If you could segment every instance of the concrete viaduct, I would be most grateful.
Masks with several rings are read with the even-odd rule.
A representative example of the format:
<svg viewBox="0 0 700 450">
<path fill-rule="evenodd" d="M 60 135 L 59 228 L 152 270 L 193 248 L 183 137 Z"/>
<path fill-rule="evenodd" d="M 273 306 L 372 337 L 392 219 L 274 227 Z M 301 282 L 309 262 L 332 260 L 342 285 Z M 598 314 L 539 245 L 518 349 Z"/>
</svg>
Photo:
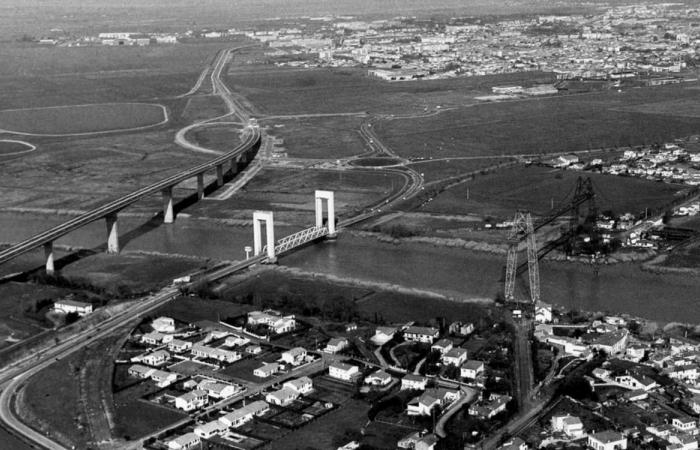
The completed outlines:
<svg viewBox="0 0 700 450">
<path fill-rule="evenodd" d="M 207 162 L 185 170 L 169 177 L 135 191 L 76 217 L 66 222 L 12 246 L 0 252 L 0 265 L 18 256 L 43 246 L 46 258 L 46 272 L 50 274 L 55 273 L 53 244 L 55 240 L 94 221 L 105 219 L 107 230 L 107 253 L 118 253 L 120 249 L 118 234 L 118 213 L 138 200 L 151 195 L 161 193 L 163 200 L 163 223 L 172 223 L 175 219 L 173 207 L 173 188 L 182 181 L 197 177 L 197 193 L 198 199 L 203 198 L 205 193 L 204 174 L 212 169 L 216 171 L 216 186 L 222 186 L 224 182 L 224 175 L 229 171 L 237 173 L 239 168 L 238 164 L 245 164 L 253 158 L 260 147 L 261 139 L 261 134 L 258 126 L 249 126 L 246 130 L 245 140 L 233 150 Z"/>
</svg>

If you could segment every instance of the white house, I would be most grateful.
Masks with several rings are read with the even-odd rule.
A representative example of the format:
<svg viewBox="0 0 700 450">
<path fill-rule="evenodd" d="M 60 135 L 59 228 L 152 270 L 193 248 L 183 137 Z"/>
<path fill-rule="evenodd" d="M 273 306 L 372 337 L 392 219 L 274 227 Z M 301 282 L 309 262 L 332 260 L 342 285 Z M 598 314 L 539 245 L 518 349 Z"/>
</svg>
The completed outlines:
<svg viewBox="0 0 700 450">
<path fill-rule="evenodd" d="M 410 401 L 407 406 L 407 415 L 412 416 L 416 416 L 421 415 L 426 416 L 430 416 L 434 407 L 440 405 L 440 400 L 429 393 L 426 392 L 415 398 Z"/>
<path fill-rule="evenodd" d="M 672 419 L 672 424 L 675 429 L 682 433 L 695 434 L 697 431 L 697 422 L 693 419 L 689 417 L 677 417 Z"/>
<path fill-rule="evenodd" d="M 567 414 L 565 415 L 556 415 L 552 416 L 551 421 L 553 431 L 564 433 L 567 437 L 575 439 L 582 437 L 585 433 L 583 424 L 578 417 Z"/>
<path fill-rule="evenodd" d="M 155 331 L 163 333 L 173 333 L 175 330 L 175 323 L 174 319 L 167 317 L 160 317 L 153 320 L 151 324 L 152 327 Z"/>
<path fill-rule="evenodd" d="M 371 339 L 374 344 L 380 346 L 393 339 L 394 335 L 396 331 L 396 328 L 390 327 L 377 327 L 374 335 Z"/>
<path fill-rule="evenodd" d="M 251 342 L 250 341 L 250 340 L 244 337 L 237 336 L 235 335 L 231 335 L 233 336 L 228 336 L 225 340 L 224 345 L 228 347 L 244 346 Z"/>
<path fill-rule="evenodd" d="M 281 353 L 281 361 L 295 366 L 303 363 L 307 355 L 307 350 L 302 347 L 296 347 Z"/>
<path fill-rule="evenodd" d="M 174 353 L 182 353 L 191 349 L 193 345 L 192 342 L 179 339 L 174 339 L 168 343 L 168 350 Z"/>
<path fill-rule="evenodd" d="M 439 330 L 433 327 L 429 327 L 409 326 L 404 332 L 404 338 L 409 341 L 419 342 L 424 343 L 428 343 L 432 344 L 434 340 L 438 338 L 439 334 Z"/>
<path fill-rule="evenodd" d="M 590 344 L 592 348 L 606 353 L 609 355 L 613 355 L 625 351 L 627 345 L 629 333 L 625 330 L 621 331 L 603 334 L 592 340 L 591 340 Z"/>
<path fill-rule="evenodd" d="M 427 378 L 419 375 L 415 375 L 409 373 L 404 376 L 401 381 L 401 390 L 425 390 L 427 385 Z"/>
<path fill-rule="evenodd" d="M 604 431 L 597 433 L 588 435 L 588 446 L 595 450 L 623 450 L 627 449 L 627 439 L 620 433 L 609 431 Z"/>
<path fill-rule="evenodd" d="M 313 390 L 313 383 L 310 377 L 305 376 L 300 378 L 288 381 L 283 384 L 283 388 L 288 388 L 300 394 L 307 394 Z"/>
<path fill-rule="evenodd" d="M 141 357 L 141 361 L 149 365 L 154 366 L 158 366 L 163 364 L 170 359 L 170 355 L 167 351 L 163 350 L 158 350 L 154 352 Z"/>
<path fill-rule="evenodd" d="M 535 321 L 539 323 L 552 323 L 552 305 L 542 302 L 537 302 L 535 306 Z"/>
<path fill-rule="evenodd" d="M 219 361 L 231 363 L 241 359 L 242 356 L 238 352 L 212 347 L 201 344 L 193 344 L 191 351 L 191 355 L 198 357 L 218 360 Z"/>
<path fill-rule="evenodd" d="M 254 369 L 253 374 L 258 377 L 265 378 L 269 377 L 273 375 L 279 371 L 279 363 L 264 363 L 261 367 Z"/>
<path fill-rule="evenodd" d="M 487 401 L 477 402 L 471 404 L 468 410 L 468 414 L 471 415 L 489 419 L 494 417 L 500 413 L 506 410 L 507 405 L 511 398 L 511 396 L 494 394 L 492 393 Z"/>
<path fill-rule="evenodd" d="M 340 380 L 347 381 L 352 381 L 355 377 L 359 376 L 359 368 L 356 366 L 340 362 L 333 362 L 329 367 L 329 376 Z"/>
<path fill-rule="evenodd" d="M 248 313 L 248 324 L 253 325 L 263 324 L 267 326 L 269 330 L 277 334 L 288 332 L 294 330 L 296 323 L 294 316 L 295 315 L 283 316 L 279 312 L 271 310 L 267 310 L 263 311 L 253 311 Z"/>
<path fill-rule="evenodd" d="M 198 384 L 197 389 L 206 391 L 209 396 L 215 399 L 223 399 L 228 398 L 236 394 L 240 390 L 237 386 L 230 384 L 216 381 L 208 380 L 203 380 Z"/>
<path fill-rule="evenodd" d="M 194 428 L 194 433 L 201 438 L 208 439 L 218 435 L 222 434 L 228 430 L 228 427 L 222 423 L 218 420 L 214 420 L 198 426 Z"/>
<path fill-rule="evenodd" d="M 256 416 L 264 415 L 269 410 L 269 406 L 265 401 L 259 400 L 248 404 L 223 416 L 218 419 L 221 423 L 228 427 L 236 428 L 251 420 Z"/>
<path fill-rule="evenodd" d="M 468 360 L 461 366 L 460 370 L 460 374 L 462 378 L 472 379 L 476 379 L 479 375 L 483 373 L 485 369 L 485 365 L 482 361 L 472 360 Z"/>
<path fill-rule="evenodd" d="M 93 312 L 93 305 L 89 303 L 77 301 L 69 299 L 64 299 L 58 301 L 54 303 L 54 309 L 55 311 L 67 314 L 70 313 L 77 313 L 80 317 L 84 316 Z"/>
<path fill-rule="evenodd" d="M 259 345 L 250 345 L 245 348 L 245 352 L 248 354 L 252 354 L 254 355 L 262 353 L 262 347 Z"/>
<path fill-rule="evenodd" d="M 446 365 L 453 365 L 458 367 L 462 365 L 467 359 L 467 350 L 459 347 L 457 347 L 450 350 L 443 355 L 441 359 L 442 363 Z"/>
<path fill-rule="evenodd" d="M 339 352 L 349 346 L 349 342 L 347 338 L 340 337 L 336 337 L 329 340 L 324 349 L 324 352 L 334 354 Z"/>
<path fill-rule="evenodd" d="M 150 378 L 151 374 L 157 369 L 155 369 L 138 364 L 134 364 L 129 367 L 127 371 L 129 375 L 134 377 L 143 379 Z"/>
<path fill-rule="evenodd" d="M 391 375 L 383 370 L 379 369 L 366 377 L 364 381 L 367 384 L 377 386 L 385 386 L 391 383 L 392 379 Z"/>
<path fill-rule="evenodd" d="M 266 395 L 265 400 L 268 403 L 280 406 L 286 406 L 290 404 L 299 397 L 300 394 L 295 390 L 288 387 L 284 387 L 276 391 L 271 392 Z"/>
<path fill-rule="evenodd" d="M 464 323 L 460 321 L 450 323 L 449 329 L 449 333 L 456 335 L 466 336 L 470 334 L 474 331 L 474 327 L 473 323 Z"/>
<path fill-rule="evenodd" d="M 187 433 L 167 442 L 167 446 L 169 450 L 188 450 L 200 445 L 201 440 L 200 437 L 194 433 Z"/>
<path fill-rule="evenodd" d="M 644 375 L 640 374 L 631 373 L 627 373 L 615 377 L 615 382 L 619 384 L 623 387 L 633 390 L 640 390 L 649 391 L 659 386 L 657 382 L 652 379 Z"/>
<path fill-rule="evenodd" d="M 165 343 L 169 342 L 173 339 L 173 335 L 168 335 L 155 331 L 143 334 L 141 338 L 141 342 L 146 344 L 153 345 L 157 345 L 161 343 Z"/>
<path fill-rule="evenodd" d="M 449 339 L 441 339 L 437 341 L 431 346 L 431 351 L 438 351 L 442 354 L 444 354 L 449 351 L 453 348 L 453 342 Z"/>
<path fill-rule="evenodd" d="M 175 398 L 175 407 L 182 410 L 187 411 L 191 411 L 202 407 L 207 404 L 207 392 L 200 390 L 194 390 Z"/>
<path fill-rule="evenodd" d="M 157 386 L 163 388 L 168 386 L 177 381 L 177 374 L 160 370 L 155 370 L 150 374 L 150 378 L 155 382 Z"/>
</svg>

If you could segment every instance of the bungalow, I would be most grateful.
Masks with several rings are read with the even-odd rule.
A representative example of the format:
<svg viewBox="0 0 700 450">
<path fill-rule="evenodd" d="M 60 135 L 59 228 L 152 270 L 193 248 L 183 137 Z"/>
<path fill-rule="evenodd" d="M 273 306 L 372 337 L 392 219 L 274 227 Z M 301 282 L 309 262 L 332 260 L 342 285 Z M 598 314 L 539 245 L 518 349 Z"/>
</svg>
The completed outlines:
<svg viewBox="0 0 700 450">
<path fill-rule="evenodd" d="M 434 388 L 428 389 L 425 392 L 431 395 L 439 400 L 441 406 L 445 406 L 450 404 L 459 399 L 462 395 L 461 391 L 443 388 Z"/>
<path fill-rule="evenodd" d="M 590 344 L 592 348 L 604 352 L 609 355 L 618 354 L 616 353 L 624 352 L 628 341 L 628 334 L 627 330 L 620 331 L 611 333 L 607 333 L 591 340 Z"/>
<path fill-rule="evenodd" d="M 170 355 L 167 351 L 163 350 L 158 350 L 154 352 L 141 357 L 141 361 L 149 365 L 154 366 L 158 366 L 163 364 L 170 359 Z"/>
<path fill-rule="evenodd" d="M 279 334 L 291 331 L 296 327 L 296 323 L 294 315 L 282 316 L 279 312 L 271 310 L 264 311 L 253 311 L 248 313 L 248 324 L 253 325 L 257 325 L 259 324 L 266 325 L 268 329 L 276 334 Z"/>
<path fill-rule="evenodd" d="M 204 380 L 198 384 L 197 389 L 206 391 L 209 396 L 215 399 L 225 399 L 230 397 L 234 395 L 239 390 L 237 386 L 231 384 L 225 383 L 209 380 Z"/>
<path fill-rule="evenodd" d="M 437 443 L 437 437 L 433 434 L 426 434 L 425 431 L 416 431 L 403 438 L 397 442 L 397 447 L 403 449 L 426 450 L 434 450 Z"/>
<path fill-rule="evenodd" d="M 307 350 L 302 347 L 296 347 L 281 353 L 281 361 L 290 364 L 294 366 L 299 365 L 303 363 L 307 355 Z"/>
<path fill-rule="evenodd" d="M 182 410 L 187 411 L 191 411 L 202 407 L 207 404 L 207 392 L 200 390 L 194 390 L 175 398 L 175 407 Z"/>
<path fill-rule="evenodd" d="M 218 419 L 221 423 L 228 427 L 236 428 L 251 420 L 256 416 L 264 415 L 269 410 L 269 406 L 265 401 L 259 400 L 248 404 L 223 416 Z"/>
<path fill-rule="evenodd" d="M 253 375 L 262 378 L 266 378 L 271 376 L 279 371 L 279 363 L 263 363 L 263 365 L 253 371 Z"/>
<path fill-rule="evenodd" d="M 271 392 L 266 395 L 265 400 L 267 403 L 276 405 L 281 406 L 286 406 L 290 404 L 299 397 L 300 394 L 296 391 L 288 387 L 284 387 L 276 391 Z"/>
<path fill-rule="evenodd" d="M 439 337 L 439 331 L 437 328 L 429 327 L 409 326 L 404 332 L 404 338 L 409 341 L 419 342 L 424 343 L 428 343 L 432 344 L 435 339 Z"/>
<path fill-rule="evenodd" d="M 542 302 L 537 302 L 535 306 L 535 321 L 539 323 L 552 323 L 552 305 Z"/>
<path fill-rule="evenodd" d="M 166 337 L 170 339 L 168 340 L 172 340 L 172 336 L 166 335 L 162 333 L 155 331 L 143 334 L 141 338 L 141 343 L 152 345 L 157 345 L 165 341 Z"/>
<path fill-rule="evenodd" d="M 440 400 L 429 393 L 426 392 L 415 398 L 410 401 L 407 406 L 407 415 L 412 416 L 431 416 L 433 408 L 440 405 Z"/>
<path fill-rule="evenodd" d="M 483 418 L 489 419 L 506 410 L 506 406 L 511 399 L 511 397 L 506 395 L 498 395 L 492 393 L 487 401 L 476 402 L 470 405 L 467 414 Z"/>
<path fill-rule="evenodd" d="M 288 381 L 283 384 L 283 388 L 288 388 L 300 394 L 307 394 L 313 390 L 313 383 L 310 377 L 305 376 L 300 378 Z"/>
<path fill-rule="evenodd" d="M 330 377 L 345 381 L 351 381 L 359 375 L 359 368 L 356 366 L 340 362 L 333 362 L 329 367 L 329 375 Z"/>
<path fill-rule="evenodd" d="M 222 434 L 228 430 L 228 427 L 219 421 L 218 420 L 214 420 L 198 426 L 194 428 L 194 433 L 201 438 L 208 439 L 218 435 Z"/>
<path fill-rule="evenodd" d="M 128 375 L 134 377 L 143 379 L 150 378 L 151 374 L 157 369 L 155 369 L 138 364 L 133 364 L 128 369 Z"/>
<path fill-rule="evenodd" d="M 194 433 L 187 433 L 167 442 L 167 448 L 170 450 L 186 450 L 191 449 L 197 446 L 201 443 L 200 437 Z"/>
<path fill-rule="evenodd" d="M 390 327 L 377 327 L 374 335 L 371 339 L 374 344 L 380 346 L 393 339 L 394 335 L 396 331 L 396 328 Z"/>
<path fill-rule="evenodd" d="M 324 347 L 324 352 L 334 354 L 339 352 L 349 346 L 349 342 L 347 338 L 338 337 L 330 339 L 325 348 Z"/>
<path fill-rule="evenodd" d="M 58 301 L 54 303 L 54 311 L 66 314 L 73 313 L 77 313 L 80 317 L 84 316 L 93 312 L 93 305 L 89 303 L 77 301 L 70 299 L 64 299 Z"/>
<path fill-rule="evenodd" d="M 379 369 L 366 377 L 364 381 L 366 385 L 367 384 L 377 386 L 386 386 L 391 383 L 393 377 L 383 370 Z"/>
<path fill-rule="evenodd" d="M 468 360 L 461 366 L 460 370 L 460 374 L 462 378 L 475 379 L 484 372 L 485 368 L 484 362 L 475 360 Z"/>
<path fill-rule="evenodd" d="M 552 430 L 556 432 L 563 432 L 567 437 L 575 439 L 582 437 L 585 433 L 582 421 L 578 417 L 567 414 L 563 415 L 554 415 L 551 419 Z"/>
<path fill-rule="evenodd" d="M 467 359 L 467 350 L 462 348 L 457 347 L 450 350 L 442 356 L 441 360 L 443 364 L 448 365 L 453 365 L 458 367 L 462 365 Z"/>
<path fill-rule="evenodd" d="M 231 363 L 241 359 L 242 357 L 238 352 L 212 347 L 200 344 L 194 344 L 191 351 L 193 356 L 198 357 L 218 360 L 219 361 Z"/>
<path fill-rule="evenodd" d="M 250 340 L 246 338 L 234 335 L 232 336 L 228 336 L 225 340 L 224 345 L 228 347 L 233 347 L 242 346 L 247 344 L 250 343 Z"/>
<path fill-rule="evenodd" d="M 192 342 L 178 339 L 174 339 L 168 343 L 168 350 L 174 353 L 182 353 L 191 349 L 193 345 Z"/>
<path fill-rule="evenodd" d="M 588 346 L 576 340 L 576 339 L 564 336 L 557 336 L 553 335 L 546 338 L 546 342 L 550 344 L 555 345 L 562 349 L 567 355 L 571 355 L 576 357 L 580 357 L 589 351 Z"/>
<path fill-rule="evenodd" d="M 444 354 L 449 351 L 453 348 L 453 342 L 449 339 L 440 339 L 431 346 L 431 351 L 438 351 L 442 354 Z"/>
<path fill-rule="evenodd" d="M 167 317 L 160 317 L 153 320 L 151 324 L 152 327 L 155 331 L 163 333 L 173 333 L 175 330 L 175 323 L 174 319 Z"/>
<path fill-rule="evenodd" d="M 645 391 L 649 391 L 659 386 L 654 380 L 642 374 L 631 373 L 627 373 L 615 377 L 615 382 L 624 387 L 628 389 L 636 390 L 640 389 Z"/>
<path fill-rule="evenodd" d="M 245 352 L 248 354 L 256 355 L 262 353 L 262 347 L 259 345 L 251 345 L 247 347 L 246 346 Z"/>
<path fill-rule="evenodd" d="M 450 334 L 465 336 L 471 334 L 474 330 L 474 325 L 471 323 L 462 323 L 461 321 L 457 321 L 450 324 L 448 330 Z"/>
<path fill-rule="evenodd" d="M 409 373 L 404 376 L 401 381 L 401 390 L 425 390 L 427 385 L 427 378 Z"/>
<path fill-rule="evenodd" d="M 177 381 L 177 374 L 160 370 L 155 370 L 151 373 L 150 377 L 156 384 L 159 387 L 163 388 L 168 386 Z"/>
<path fill-rule="evenodd" d="M 594 450 L 623 450 L 627 449 L 627 438 L 620 433 L 609 431 L 604 431 L 597 433 L 588 435 L 587 445 Z"/>
</svg>

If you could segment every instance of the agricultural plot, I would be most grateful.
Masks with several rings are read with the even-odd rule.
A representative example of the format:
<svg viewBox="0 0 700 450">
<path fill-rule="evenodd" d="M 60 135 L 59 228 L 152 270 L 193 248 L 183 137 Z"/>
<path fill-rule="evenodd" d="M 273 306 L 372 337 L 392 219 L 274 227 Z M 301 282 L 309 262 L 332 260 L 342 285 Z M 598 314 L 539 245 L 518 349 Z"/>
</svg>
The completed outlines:
<svg viewBox="0 0 700 450">
<path fill-rule="evenodd" d="M 168 119 L 165 107 L 161 105 L 142 103 L 113 103 L 109 104 L 93 104 L 39 108 L 13 109 L 0 110 L 0 129 L 10 132 L 25 134 L 48 135 L 64 135 L 97 133 L 109 131 L 123 131 L 139 129 L 165 123 Z"/>
</svg>

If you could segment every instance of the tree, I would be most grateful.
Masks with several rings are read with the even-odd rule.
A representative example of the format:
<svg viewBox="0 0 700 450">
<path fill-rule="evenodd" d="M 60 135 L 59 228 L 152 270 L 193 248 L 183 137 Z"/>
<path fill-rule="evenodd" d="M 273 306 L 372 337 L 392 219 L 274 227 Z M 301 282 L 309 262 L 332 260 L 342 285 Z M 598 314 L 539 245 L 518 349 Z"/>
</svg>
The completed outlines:
<svg viewBox="0 0 700 450">
<path fill-rule="evenodd" d="M 78 321 L 80 318 L 79 314 L 76 312 L 69 312 L 65 317 L 65 321 L 66 325 L 69 325 Z"/>
</svg>

